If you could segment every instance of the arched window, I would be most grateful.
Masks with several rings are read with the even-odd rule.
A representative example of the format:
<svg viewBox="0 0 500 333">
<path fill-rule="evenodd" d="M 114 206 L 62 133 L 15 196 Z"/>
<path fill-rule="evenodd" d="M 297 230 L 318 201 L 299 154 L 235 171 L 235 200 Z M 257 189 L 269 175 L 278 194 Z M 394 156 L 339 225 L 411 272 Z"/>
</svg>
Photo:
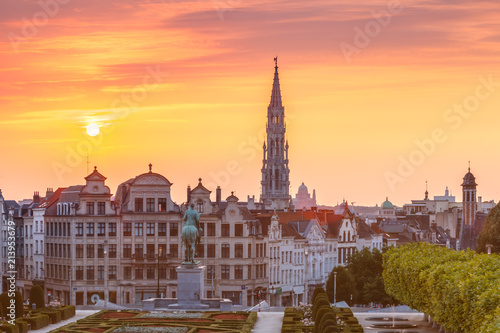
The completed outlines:
<svg viewBox="0 0 500 333">
<path fill-rule="evenodd" d="M 279 187 L 279 170 L 276 170 L 275 173 L 275 188 L 278 189 Z"/>
<path fill-rule="evenodd" d="M 279 139 L 276 139 L 275 144 L 275 154 L 278 155 L 279 155 Z"/>
</svg>

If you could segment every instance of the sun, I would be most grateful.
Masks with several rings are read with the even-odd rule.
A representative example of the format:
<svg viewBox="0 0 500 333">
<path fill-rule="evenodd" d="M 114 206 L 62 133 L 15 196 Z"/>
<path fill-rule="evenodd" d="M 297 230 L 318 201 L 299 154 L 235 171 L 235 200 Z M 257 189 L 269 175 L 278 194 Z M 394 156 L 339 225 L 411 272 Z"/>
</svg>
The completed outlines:
<svg viewBox="0 0 500 333">
<path fill-rule="evenodd" d="M 87 130 L 87 134 L 91 136 L 95 136 L 99 134 L 99 127 L 98 125 L 94 123 L 90 123 L 86 128 Z"/>
</svg>

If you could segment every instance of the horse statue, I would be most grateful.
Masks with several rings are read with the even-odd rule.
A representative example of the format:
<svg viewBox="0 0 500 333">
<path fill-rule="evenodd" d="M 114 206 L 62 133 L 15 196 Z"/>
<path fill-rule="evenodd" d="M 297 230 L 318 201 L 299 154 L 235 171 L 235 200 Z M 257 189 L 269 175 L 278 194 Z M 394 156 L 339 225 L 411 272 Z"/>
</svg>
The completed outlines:
<svg viewBox="0 0 500 333">
<path fill-rule="evenodd" d="M 185 213 L 183 219 L 183 225 L 182 230 L 181 239 L 184 245 L 185 254 L 185 258 L 183 264 L 198 264 L 195 260 L 196 246 L 199 241 L 202 229 L 201 231 L 199 220 L 200 220 L 200 214 L 194 209 L 194 205 L 195 204 L 191 203 L 189 209 Z"/>
</svg>

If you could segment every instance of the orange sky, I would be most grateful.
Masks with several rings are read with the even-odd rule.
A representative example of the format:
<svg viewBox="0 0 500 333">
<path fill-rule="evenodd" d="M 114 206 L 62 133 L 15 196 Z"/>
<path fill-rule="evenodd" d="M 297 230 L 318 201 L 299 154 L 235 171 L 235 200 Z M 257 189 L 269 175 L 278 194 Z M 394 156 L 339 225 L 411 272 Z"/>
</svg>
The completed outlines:
<svg viewBox="0 0 500 333">
<path fill-rule="evenodd" d="M 294 196 L 301 182 L 316 190 L 319 204 L 335 204 L 344 198 L 359 205 L 381 204 L 387 195 L 396 205 L 422 198 L 428 179 L 430 196 L 443 194 L 446 185 L 460 199 L 460 185 L 469 159 L 479 185 L 478 193 L 485 200 L 500 200 L 497 145 L 499 141 L 500 77 L 498 54 L 500 50 L 500 7 L 497 1 L 366 1 L 262 1 L 223 0 L 195 1 L 149 0 L 98 1 L 94 0 L 3 0 L 0 9 L 0 136 L 3 150 L 0 167 L 0 186 L 6 199 L 23 199 L 37 191 L 82 183 L 87 171 L 86 150 L 90 149 L 91 166 L 97 165 L 114 193 L 119 183 L 148 170 L 147 164 L 173 182 L 172 198 L 179 203 L 185 200 L 186 185 L 195 185 L 199 176 L 211 190 L 219 183 L 226 197 L 232 190 L 242 200 L 260 193 L 261 149 L 274 69 L 273 59 L 277 54 L 290 150 L 291 192 Z M 93 140 L 84 131 L 90 121 L 101 125 L 101 135 Z"/>
</svg>

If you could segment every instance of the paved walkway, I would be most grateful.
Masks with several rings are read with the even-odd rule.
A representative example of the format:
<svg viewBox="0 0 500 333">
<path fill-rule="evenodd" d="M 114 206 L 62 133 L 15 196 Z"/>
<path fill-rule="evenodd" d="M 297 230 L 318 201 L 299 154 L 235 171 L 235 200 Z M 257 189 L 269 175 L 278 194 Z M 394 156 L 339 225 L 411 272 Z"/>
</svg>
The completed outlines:
<svg viewBox="0 0 500 333">
<path fill-rule="evenodd" d="M 76 310 L 75 316 L 67 320 L 59 322 L 59 323 L 50 325 L 41 329 L 32 332 L 41 333 L 46 333 L 66 325 L 77 321 L 100 311 L 92 310 Z"/>
<path fill-rule="evenodd" d="M 254 333 L 277 333 L 281 332 L 283 318 L 284 316 L 284 312 L 259 312 L 256 323 L 252 331 Z"/>
</svg>

